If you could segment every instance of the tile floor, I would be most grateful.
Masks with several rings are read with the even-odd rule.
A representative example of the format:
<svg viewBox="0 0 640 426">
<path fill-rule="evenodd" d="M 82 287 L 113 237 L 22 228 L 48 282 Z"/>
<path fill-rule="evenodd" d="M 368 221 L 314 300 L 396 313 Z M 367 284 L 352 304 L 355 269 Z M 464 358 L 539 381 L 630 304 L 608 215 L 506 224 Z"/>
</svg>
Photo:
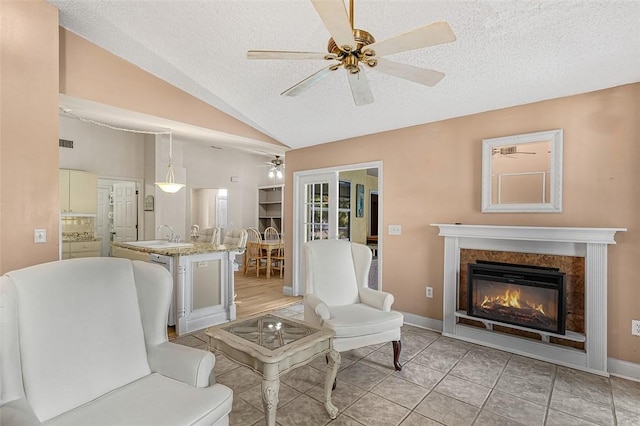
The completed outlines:
<svg viewBox="0 0 640 426">
<path fill-rule="evenodd" d="M 342 361 L 337 378 L 338 386 L 332 395 L 332 401 L 340 410 L 339 416 L 331 422 L 324 408 L 322 400 L 326 364 L 323 356 L 281 377 L 277 418 L 278 425 L 386 425 L 419 426 L 441 425 L 606 425 L 640 425 L 640 383 L 616 378 L 607 378 L 444 337 L 437 333 L 405 324 L 402 330 L 401 372 L 395 372 L 392 365 L 393 353 L 390 343 L 342 353 Z M 234 400 L 230 425 L 263 425 L 264 421 L 260 390 L 261 379 L 258 374 L 216 353 L 216 380 L 234 389 Z M 203 330 L 175 339 L 174 342 L 206 350 L 208 342 Z M 280 315 L 302 319 L 303 307 L 301 303 L 274 312 Z"/>
</svg>

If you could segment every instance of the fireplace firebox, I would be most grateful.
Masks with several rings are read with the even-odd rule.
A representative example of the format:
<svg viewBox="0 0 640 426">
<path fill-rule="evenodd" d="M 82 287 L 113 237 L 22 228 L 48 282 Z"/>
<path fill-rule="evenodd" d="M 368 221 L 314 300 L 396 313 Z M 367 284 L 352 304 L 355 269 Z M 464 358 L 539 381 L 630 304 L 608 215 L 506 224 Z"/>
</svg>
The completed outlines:
<svg viewBox="0 0 640 426">
<path fill-rule="evenodd" d="M 566 276 L 556 268 L 552 268 L 477 260 L 468 265 L 467 283 L 468 295 L 468 305 L 467 314 L 474 317 L 562 335 L 565 335 L 565 288 Z"/>
</svg>

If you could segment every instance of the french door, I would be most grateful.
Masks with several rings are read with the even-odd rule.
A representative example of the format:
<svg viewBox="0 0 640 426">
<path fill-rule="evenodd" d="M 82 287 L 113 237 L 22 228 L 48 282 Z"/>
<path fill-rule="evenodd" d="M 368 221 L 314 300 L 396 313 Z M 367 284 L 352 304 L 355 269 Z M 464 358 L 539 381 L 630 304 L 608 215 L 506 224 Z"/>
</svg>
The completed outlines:
<svg viewBox="0 0 640 426">
<path fill-rule="evenodd" d="M 290 286 L 284 286 L 284 294 L 297 296 L 304 294 L 302 258 L 301 254 L 304 244 L 309 241 L 319 239 L 351 239 L 350 227 L 352 206 L 349 200 L 349 206 L 341 205 L 339 186 L 340 172 L 368 169 L 373 169 L 378 177 L 377 190 L 382 198 L 382 162 L 375 162 L 354 164 L 334 167 L 328 169 L 306 170 L 293 173 L 293 233 L 292 274 L 293 281 Z M 380 234 L 378 256 L 381 261 L 382 236 Z M 378 222 L 382 224 L 382 211 L 380 210 L 375 217 Z M 381 277 L 382 264 L 378 261 L 378 276 Z"/>
<path fill-rule="evenodd" d="M 335 173 L 331 173 L 324 176 L 310 176 L 307 182 L 304 182 L 302 186 L 304 191 L 301 215 L 302 234 L 304 242 L 320 239 L 333 239 L 337 238 L 338 234 L 336 202 L 336 178 Z"/>
<path fill-rule="evenodd" d="M 315 173 L 295 177 L 296 205 L 294 213 L 296 217 L 294 221 L 294 253 L 300 253 L 304 244 L 309 241 L 320 239 L 338 239 L 338 172 L 333 172 Z M 301 282 L 300 278 L 302 273 L 299 262 L 294 262 L 294 272 L 297 282 Z M 291 291 L 293 295 L 303 294 L 304 290 L 294 285 Z"/>
</svg>

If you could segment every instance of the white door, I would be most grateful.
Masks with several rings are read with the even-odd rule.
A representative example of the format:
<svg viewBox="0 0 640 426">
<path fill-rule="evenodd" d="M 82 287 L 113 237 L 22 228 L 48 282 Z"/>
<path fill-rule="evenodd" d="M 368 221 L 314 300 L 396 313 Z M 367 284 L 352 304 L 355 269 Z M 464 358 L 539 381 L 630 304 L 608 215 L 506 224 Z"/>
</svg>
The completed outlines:
<svg viewBox="0 0 640 426">
<path fill-rule="evenodd" d="M 133 241 L 138 240 L 137 229 L 137 197 L 136 182 L 120 182 L 113 185 L 114 201 L 113 209 L 114 237 L 114 241 L 118 242 Z"/>
<path fill-rule="evenodd" d="M 295 201 L 296 216 L 294 232 L 294 253 L 298 256 L 305 242 L 318 239 L 338 239 L 338 233 L 338 172 L 327 172 L 294 177 L 296 194 Z M 302 295 L 304 291 L 297 283 L 301 282 L 302 269 L 299 265 L 299 261 L 294 261 L 294 275 L 296 279 L 292 289 L 292 295 Z"/>
</svg>

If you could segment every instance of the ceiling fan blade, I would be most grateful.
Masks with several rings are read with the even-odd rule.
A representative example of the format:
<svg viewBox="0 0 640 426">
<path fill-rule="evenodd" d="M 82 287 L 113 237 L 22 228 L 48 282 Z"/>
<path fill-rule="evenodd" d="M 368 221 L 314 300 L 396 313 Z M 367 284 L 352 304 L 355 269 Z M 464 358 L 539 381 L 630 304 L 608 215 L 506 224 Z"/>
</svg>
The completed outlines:
<svg viewBox="0 0 640 426">
<path fill-rule="evenodd" d="M 370 45 L 366 46 L 365 50 L 370 50 L 374 51 L 376 57 L 422 48 L 455 41 L 456 37 L 448 23 L 444 22 L 437 22 L 394 37 L 389 39 L 374 43 Z"/>
<path fill-rule="evenodd" d="M 391 75 L 429 86 L 434 86 L 444 78 L 445 74 L 441 72 L 429 69 L 422 68 L 411 65 L 396 62 L 381 58 L 376 58 L 377 64 L 372 69 Z"/>
<path fill-rule="evenodd" d="M 278 51 L 256 50 L 249 50 L 247 53 L 247 59 L 267 59 L 271 60 L 286 59 L 290 60 L 309 59 L 317 59 L 324 60 L 328 54 L 320 52 L 310 52 L 288 51 Z"/>
<path fill-rule="evenodd" d="M 332 69 L 335 69 L 335 65 L 331 65 L 318 71 L 295 85 L 281 93 L 281 95 L 286 96 L 296 96 L 302 93 L 316 83 L 323 79 L 331 73 Z"/>
<path fill-rule="evenodd" d="M 372 93 L 365 73 L 362 69 L 357 73 L 353 73 L 347 72 L 349 81 L 355 104 L 359 106 L 370 104 L 374 102 L 373 94 Z"/>
<path fill-rule="evenodd" d="M 313 5 L 331 36 L 339 47 L 348 46 L 355 50 L 356 44 L 351 26 L 343 0 L 311 0 Z"/>
</svg>

